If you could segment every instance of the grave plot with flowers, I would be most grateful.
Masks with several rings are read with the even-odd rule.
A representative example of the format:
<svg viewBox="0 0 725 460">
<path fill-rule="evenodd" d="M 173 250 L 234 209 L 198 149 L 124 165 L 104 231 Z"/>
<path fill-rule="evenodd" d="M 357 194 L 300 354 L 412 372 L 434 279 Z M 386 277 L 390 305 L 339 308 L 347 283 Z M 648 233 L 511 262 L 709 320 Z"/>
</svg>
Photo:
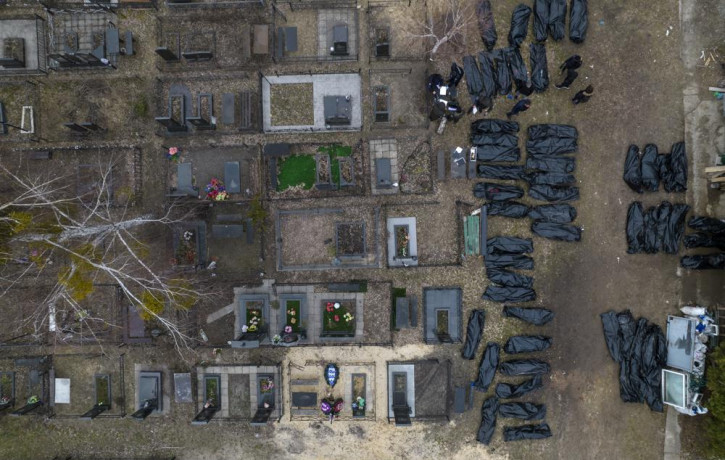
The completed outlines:
<svg viewBox="0 0 725 460">
<path fill-rule="evenodd" d="M 355 301 L 348 300 L 346 301 L 332 301 L 322 301 L 323 315 L 323 319 L 322 336 L 343 337 L 353 337 L 355 334 L 355 318 L 354 314 L 355 310 Z"/>
</svg>

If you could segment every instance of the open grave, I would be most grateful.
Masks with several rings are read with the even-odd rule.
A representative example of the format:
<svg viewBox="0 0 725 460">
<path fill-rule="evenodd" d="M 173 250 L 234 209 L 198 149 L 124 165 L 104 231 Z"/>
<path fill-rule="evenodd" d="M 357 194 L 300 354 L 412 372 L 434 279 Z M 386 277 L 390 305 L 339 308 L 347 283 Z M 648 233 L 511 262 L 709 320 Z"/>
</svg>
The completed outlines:
<svg viewBox="0 0 725 460">
<path fill-rule="evenodd" d="M 259 53 L 260 48 L 269 48 L 269 33 L 261 33 L 260 28 L 269 30 L 268 18 L 263 9 L 234 9 L 226 10 L 222 16 L 218 11 L 205 9 L 187 9 L 181 14 L 175 14 L 161 17 L 157 45 L 155 51 L 163 71 L 181 71 L 211 69 L 233 69 L 266 64 L 271 62 L 271 52 Z M 172 5 L 188 5 L 194 2 L 182 3 L 178 2 Z"/>
<path fill-rule="evenodd" d="M 329 208 L 294 210 L 278 210 L 276 215 L 277 265 L 278 270 L 320 270 L 334 268 L 374 268 L 379 266 L 381 249 L 379 239 L 380 231 L 380 208 L 349 209 Z"/>
<path fill-rule="evenodd" d="M 375 388 L 376 372 L 374 363 L 356 362 L 334 362 L 339 370 L 339 377 L 335 386 L 331 388 L 324 377 L 325 366 L 318 361 L 309 361 L 302 365 L 290 363 L 288 371 L 290 378 L 289 396 L 290 404 L 290 416 L 292 420 L 315 420 L 324 421 L 329 419 L 320 410 L 320 401 L 332 394 L 332 399 L 342 398 L 344 403 L 344 409 L 335 420 L 375 420 Z"/>
<path fill-rule="evenodd" d="M 38 16 L 32 16 L 25 18 L 0 18 L 0 75 L 47 74 L 47 63 L 45 33 L 45 21 Z"/>
<path fill-rule="evenodd" d="M 410 362 L 388 362 L 387 367 L 388 403 L 388 420 L 398 426 L 411 426 L 412 419 L 421 420 L 447 420 L 453 402 L 450 379 L 451 369 L 451 361 L 427 360 Z"/>
<path fill-rule="evenodd" d="M 198 412 L 192 421 L 192 425 L 205 425 L 214 418 L 227 420 L 248 421 L 253 426 L 264 426 L 270 421 L 278 421 L 283 414 L 282 397 L 283 390 L 280 366 L 231 365 L 197 367 L 197 404 Z"/>
<path fill-rule="evenodd" d="M 362 127 L 361 75 L 350 73 L 348 74 L 326 74 L 274 76 L 266 75 L 262 77 L 262 94 L 263 128 L 265 132 L 314 131 L 358 130 Z"/>
<path fill-rule="evenodd" d="M 187 77 L 182 81 L 177 78 L 166 78 L 157 80 L 156 91 L 161 97 L 157 98 L 156 121 L 159 126 L 159 133 L 166 136 L 194 133 L 222 133 L 231 134 L 243 131 L 253 131 L 259 127 L 259 98 L 258 93 L 259 81 L 241 73 L 237 78 L 229 75 L 222 77 Z"/>
</svg>

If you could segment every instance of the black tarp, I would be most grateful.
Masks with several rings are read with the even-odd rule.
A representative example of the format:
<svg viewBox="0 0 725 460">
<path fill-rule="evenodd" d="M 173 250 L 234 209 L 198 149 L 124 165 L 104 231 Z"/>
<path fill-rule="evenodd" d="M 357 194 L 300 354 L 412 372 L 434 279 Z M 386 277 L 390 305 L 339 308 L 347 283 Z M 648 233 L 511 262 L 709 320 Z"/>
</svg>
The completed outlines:
<svg viewBox="0 0 725 460">
<path fill-rule="evenodd" d="M 543 420 L 546 415 L 546 406 L 543 404 L 536 404 L 529 402 L 508 402 L 499 404 L 499 415 L 506 418 L 515 418 L 525 420 Z"/>
<path fill-rule="evenodd" d="M 472 101 L 477 100 L 483 92 L 483 81 L 481 72 L 473 56 L 464 56 L 463 61 L 464 70 L 468 91 Z"/>
<path fill-rule="evenodd" d="M 684 246 L 687 248 L 698 248 L 696 247 L 715 248 L 725 250 L 725 236 L 713 235 L 702 232 L 695 233 L 689 234 L 684 237 Z"/>
<path fill-rule="evenodd" d="M 691 228 L 695 230 L 706 232 L 714 234 L 725 234 L 725 220 L 723 220 L 705 216 L 694 216 L 689 219 L 687 225 Z"/>
<path fill-rule="evenodd" d="M 528 238 L 523 238 L 502 236 L 487 238 L 486 246 L 488 255 L 495 254 L 520 254 L 533 252 L 533 241 Z"/>
<path fill-rule="evenodd" d="M 668 155 L 667 168 L 665 174 L 661 177 L 665 191 L 669 193 L 674 192 L 684 192 L 687 188 L 687 182 L 688 168 L 685 144 L 684 142 L 679 142 L 672 145 L 671 153 Z"/>
<path fill-rule="evenodd" d="M 536 294 L 534 290 L 530 288 L 520 287 L 512 287 L 489 285 L 482 296 L 482 299 L 494 302 L 504 302 L 519 303 L 532 301 L 536 300 Z"/>
<path fill-rule="evenodd" d="M 561 186 L 539 185 L 532 185 L 529 189 L 528 195 L 533 198 L 538 200 L 551 202 L 564 201 L 573 201 L 579 199 L 579 191 L 578 187 L 572 186 Z"/>
<path fill-rule="evenodd" d="M 545 374 L 550 372 L 550 367 L 548 363 L 537 359 L 520 359 L 518 360 L 511 360 L 500 363 L 499 370 L 502 374 L 510 376 L 523 375 L 528 375 Z"/>
<path fill-rule="evenodd" d="M 482 337 L 485 324 L 485 314 L 484 310 L 474 309 L 470 315 L 466 331 L 466 338 L 462 352 L 462 355 L 464 359 L 472 360 L 475 356 L 478 347 Z"/>
<path fill-rule="evenodd" d="M 513 10 L 511 21 L 511 25 L 508 36 L 509 45 L 518 47 L 525 39 L 527 35 L 529 20 L 531 13 L 531 9 L 528 5 L 520 4 Z"/>
<path fill-rule="evenodd" d="M 517 134 L 500 132 L 493 133 L 489 133 L 477 131 L 472 131 L 471 136 L 471 143 L 477 147 L 494 146 L 503 147 L 509 149 L 518 147 L 518 139 Z"/>
<path fill-rule="evenodd" d="M 576 182 L 575 178 L 572 174 L 553 172 L 538 172 L 526 174 L 525 179 L 529 184 L 536 185 L 569 185 Z"/>
<path fill-rule="evenodd" d="M 497 343 L 489 342 L 486 347 L 481 361 L 479 367 L 477 379 L 472 383 L 473 387 L 480 391 L 486 392 L 494 378 L 499 362 L 500 347 Z"/>
<path fill-rule="evenodd" d="M 520 397 L 530 392 L 537 390 L 543 386 L 541 375 L 535 375 L 533 378 L 525 380 L 520 384 L 498 383 L 495 388 L 495 394 L 498 398 L 507 399 Z"/>
<path fill-rule="evenodd" d="M 695 255 L 685 256 L 681 258 L 680 264 L 683 268 L 690 269 L 725 269 L 725 252 L 715 253 L 701 255 Z"/>
<path fill-rule="evenodd" d="M 533 140 L 543 139 L 551 137 L 564 138 L 578 138 L 578 133 L 576 128 L 570 125 L 556 124 L 537 124 L 535 125 L 530 125 L 527 129 L 528 139 Z"/>
<path fill-rule="evenodd" d="M 506 58 L 513 81 L 518 90 L 528 87 L 528 73 L 523 59 L 520 52 L 519 48 L 515 47 L 510 47 L 505 49 Z"/>
<path fill-rule="evenodd" d="M 471 132 L 479 134 L 489 134 L 500 133 L 515 134 L 519 132 L 519 123 L 514 121 L 510 121 L 498 119 L 479 119 L 471 123 Z"/>
<path fill-rule="evenodd" d="M 566 0 L 551 0 L 549 11 L 548 29 L 552 38 L 556 41 L 562 40 L 565 35 L 565 25 L 567 5 Z"/>
<path fill-rule="evenodd" d="M 640 253 L 644 247 L 644 218 L 642 204 L 639 202 L 634 202 L 630 204 L 627 215 L 626 231 L 628 248 L 627 251 L 630 254 Z"/>
<path fill-rule="evenodd" d="M 497 40 L 497 34 L 490 1 L 488 0 L 479 0 L 476 9 L 478 27 L 483 43 L 490 52 L 494 47 Z"/>
<path fill-rule="evenodd" d="M 659 187 L 659 173 L 657 164 L 658 160 L 658 150 L 655 144 L 646 144 L 641 160 L 641 179 L 644 190 L 651 191 L 657 191 Z"/>
<path fill-rule="evenodd" d="M 530 46 L 530 61 L 532 86 L 536 92 L 542 92 L 547 89 L 549 82 L 549 78 L 546 51 L 544 44 L 538 43 L 532 43 Z M 537 5 L 541 0 L 537 0 Z"/>
<path fill-rule="evenodd" d="M 625 182 L 632 190 L 638 193 L 643 193 L 642 182 L 642 174 L 639 150 L 638 146 L 634 145 L 630 145 L 627 152 L 624 169 L 623 178 Z"/>
<path fill-rule="evenodd" d="M 533 26 L 534 36 L 536 41 L 546 41 L 548 33 L 547 31 L 549 19 L 549 11 L 551 0 L 534 0 L 534 17 Z"/>
<path fill-rule="evenodd" d="M 554 314 L 551 310 L 544 308 L 529 308 L 519 307 L 503 306 L 503 317 L 513 317 L 534 325 L 543 325 L 549 322 L 554 318 Z"/>
<path fill-rule="evenodd" d="M 580 227 L 565 223 L 547 222 L 536 221 L 532 223 L 531 228 L 532 232 L 538 236 L 558 241 L 562 241 L 573 242 L 580 241 L 582 229 Z"/>
<path fill-rule="evenodd" d="M 476 174 L 478 178 L 509 180 L 518 180 L 524 178 L 525 174 L 524 166 L 514 165 L 497 165 L 483 164 L 479 163 L 476 167 Z"/>
<path fill-rule="evenodd" d="M 567 173 L 575 171 L 576 161 L 575 157 L 544 155 L 534 155 L 528 154 L 526 161 L 526 168 L 530 170 L 536 170 L 548 172 Z"/>
<path fill-rule="evenodd" d="M 485 445 L 489 444 L 495 431 L 497 414 L 499 406 L 499 400 L 495 397 L 489 397 L 483 404 L 481 414 L 482 419 L 477 434 L 477 441 Z"/>
<path fill-rule="evenodd" d="M 517 199 L 522 197 L 524 193 L 522 189 L 519 187 L 511 185 L 506 185 L 483 182 L 474 184 L 473 193 L 477 198 L 485 198 L 491 201 L 502 201 L 512 199 Z"/>
<path fill-rule="evenodd" d="M 487 278 L 492 282 L 502 286 L 511 287 L 519 287 L 532 288 L 534 279 L 533 277 L 508 270 L 495 268 L 486 269 Z"/>
<path fill-rule="evenodd" d="M 567 223 L 571 222 L 576 219 L 577 215 L 576 208 L 566 203 L 562 203 L 558 204 L 543 205 L 532 207 L 528 215 L 532 219 L 538 221 L 550 222 Z"/>
<path fill-rule="evenodd" d="M 448 80 L 447 84 L 451 87 L 455 88 L 460 82 L 464 75 L 464 70 L 456 62 L 452 62 Z"/>
<path fill-rule="evenodd" d="M 679 250 L 680 241 L 684 232 L 684 224 L 686 215 L 690 208 L 687 204 L 674 204 L 667 218 L 665 231 L 663 236 L 662 249 L 665 252 L 669 254 L 676 254 Z"/>
<path fill-rule="evenodd" d="M 504 352 L 511 354 L 534 352 L 546 350 L 551 346 L 552 338 L 539 335 L 522 335 L 520 336 L 513 336 L 508 339 L 504 347 Z"/>
<path fill-rule="evenodd" d="M 486 52 L 479 52 L 478 59 L 484 86 L 484 97 L 493 100 L 497 91 L 495 76 L 494 65 L 490 53 Z"/>
<path fill-rule="evenodd" d="M 510 93 L 512 89 L 512 83 L 511 74 L 507 62 L 506 55 L 504 49 L 497 49 L 492 52 L 493 59 L 495 66 L 495 79 L 497 88 L 500 95 L 506 95 Z"/>
<path fill-rule="evenodd" d="M 504 441 L 530 440 L 547 438 L 552 436 L 550 428 L 546 423 L 535 425 L 523 425 L 519 426 L 505 427 L 503 431 Z"/>
<path fill-rule="evenodd" d="M 611 311 L 601 314 L 604 336 L 608 351 L 615 362 L 620 364 L 619 378 L 620 384 L 620 398 L 626 402 L 646 402 L 652 410 L 661 412 L 663 408 L 661 397 L 661 369 L 666 364 L 667 342 L 659 326 L 649 322 L 644 317 L 635 321 L 629 310 L 618 313 Z"/>
<path fill-rule="evenodd" d="M 498 201 L 487 203 L 487 215 L 497 215 L 514 218 L 522 218 L 528 216 L 530 212 L 530 208 L 528 206 L 518 202 L 510 201 Z"/>
<path fill-rule="evenodd" d="M 588 26 L 588 9 L 587 0 L 571 0 L 569 26 L 569 37 L 572 42 L 577 43 L 582 43 L 585 39 Z"/>
<path fill-rule="evenodd" d="M 484 262 L 486 268 L 507 268 L 528 270 L 532 270 L 534 267 L 534 262 L 532 258 L 521 254 L 492 254 L 486 256 Z"/>
<path fill-rule="evenodd" d="M 577 138 L 569 138 L 547 137 L 549 138 L 535 139 L 529 139 L 526 144 L 526 149 L 529 154 L 539 154 L 556 155 L 569 153 L 573 153 L 577 151 Z"/>
</svg>

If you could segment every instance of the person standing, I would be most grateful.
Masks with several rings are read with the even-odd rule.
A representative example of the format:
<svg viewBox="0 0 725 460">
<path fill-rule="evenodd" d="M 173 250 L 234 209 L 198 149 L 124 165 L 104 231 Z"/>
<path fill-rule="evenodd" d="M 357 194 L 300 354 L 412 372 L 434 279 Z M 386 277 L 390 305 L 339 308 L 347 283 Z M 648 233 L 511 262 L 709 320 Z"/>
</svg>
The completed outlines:
<svg viewBox="0 0 725 460">
<path fill-rule="evenodd" d="M 590 85 L 586 88 L 576 93 L 572 100 L 573 104 L 577 105 L 577 104 L 586 102 L 590 99 L 593 94 L 593 87 L 594 86 Z"/>
<path fill-rule="evenodd" d="M 531 101 L 528 99 L 522 99 L 514 105 L 511 111 L 506 114 L 507 119 L 511 119 L 511 117 L 525 111 L 529 109 L 531 105 Z"/>
<path fill-rule="evenodd" d="M 566 76 L 564 80 L 561 84 L 556 85 L 557 88 L 562 89 L 568 89 L 578 76 L 578 74 L 575 70 L 569 69 L 568 68 Z"/>
<path fill-rule="evenodd" d="M 567 59 L 564 62 L 560 67 L 561 73 L 562 73 L 566 70 L 573 70 L 577 69 L 581 66 L 583 62 L 581 56 L 575 54 L 571 56 Z"/>
</svg>

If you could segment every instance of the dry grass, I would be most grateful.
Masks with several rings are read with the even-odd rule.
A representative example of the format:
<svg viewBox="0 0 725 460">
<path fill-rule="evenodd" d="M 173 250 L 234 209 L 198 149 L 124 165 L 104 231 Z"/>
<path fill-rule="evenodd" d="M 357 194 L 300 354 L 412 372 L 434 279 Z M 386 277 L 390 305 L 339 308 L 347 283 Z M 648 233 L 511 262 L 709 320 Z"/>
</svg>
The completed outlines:
<svg viewBox="0 0 725 460">
<path fill-rule="evenodd" d="M 299 84 L 279 84 L 271 85 L 270 92 L 271 120 L 272 126 L 307 125 L 314 125 L 313 97 L 313 87 L 312 83 L 303 83 Z"/>
</svg>

